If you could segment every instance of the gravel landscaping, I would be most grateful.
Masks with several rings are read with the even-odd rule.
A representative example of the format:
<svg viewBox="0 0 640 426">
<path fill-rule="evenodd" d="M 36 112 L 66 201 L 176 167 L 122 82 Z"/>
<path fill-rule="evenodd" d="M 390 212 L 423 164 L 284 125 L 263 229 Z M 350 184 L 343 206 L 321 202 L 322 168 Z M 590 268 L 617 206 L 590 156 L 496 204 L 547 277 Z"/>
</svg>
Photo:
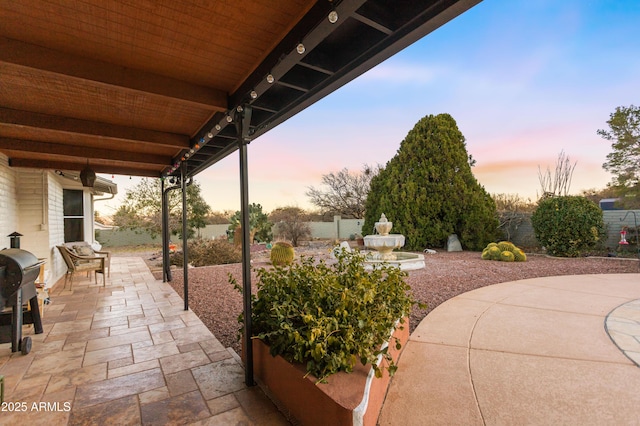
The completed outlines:
<svg viewBox="0 0 640 426">
<path fill-rule="evenodd" d="M 411 286 L 415 298 L 427 304 L 427 310 L 413 309 L 410 320 L 410 330 L 413 331 L 419 322 L 432 310 L 445 301 L 459 294 L 481 287 L 498 283 L 537 277 L 565 275 L 615 273 L 640 273 L 638 259 L 607 258 L 601 257 L 571 258 L 554 258 L 541 255 L 530 254 L 527 261 L 514 263 L 481 260 L 478 252 L 443 252 L 425 255 L 425 269 L 410 272 L 406 280 Z M 226 347 L 232 347 L 239 353 L 238 327 L 237 318 L 242 310 L 242 297 L 227 280 L 230 273 L 241 283 L 241 264 L 231 264 L 193 268 L 189 269 L 189 306 Z M 252 251 L 252 268 L 269 267 L 268 256 L 266 251 Z M 320 258 L 329 258 L 329 248 L 306 249 L 297 249 L 295 252 Z M 183 292 L 183 278 L 182 269 L 174 271 L 171 284 L 180 296 Z M 157 265 L 157 258 L 145 255 L 145 259 L 150 266 Z M 255 291 L 256 276 L 253 272 L 252 283 Z"/>
</svg>

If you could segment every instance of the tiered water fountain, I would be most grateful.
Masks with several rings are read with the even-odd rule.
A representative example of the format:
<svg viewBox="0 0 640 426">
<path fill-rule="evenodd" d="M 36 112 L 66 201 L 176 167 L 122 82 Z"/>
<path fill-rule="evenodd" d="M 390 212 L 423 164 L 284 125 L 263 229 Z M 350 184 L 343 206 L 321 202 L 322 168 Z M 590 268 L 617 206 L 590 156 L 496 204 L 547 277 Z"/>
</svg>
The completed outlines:
<svg viewBox="0 0 640 426">
<path fill-rule="evenodd" d="M 411 270 L 420 269 L 425 267 L 424 258 L 423 254 L 396 251 L 393 250 L 403 247 L 405 243 L 405 236 L 401 234 L 389 234 L 393 224 L 388 220 L 383 212 L 379 221 L 375 223 L 376 234 L 364 236 L 364 244 L 366 248 L 374 250 L 366 254 L 365 263 L 371 269 L 373 265 L 385 263 L 399 267 L 403 270 Z"/>
</svg>

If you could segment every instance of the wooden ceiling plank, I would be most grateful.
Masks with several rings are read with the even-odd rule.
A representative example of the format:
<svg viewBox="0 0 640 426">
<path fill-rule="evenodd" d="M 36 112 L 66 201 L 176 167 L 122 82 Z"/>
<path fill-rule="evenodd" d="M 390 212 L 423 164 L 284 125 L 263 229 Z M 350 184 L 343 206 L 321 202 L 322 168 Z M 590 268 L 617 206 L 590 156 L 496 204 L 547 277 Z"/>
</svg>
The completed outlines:
<svg viewBox="0 0 640 426">
<path fill-rule="evenodd" d="M 150 73 L 115 65 L 105 62 L 92 60 L 0 36 L 0 61 L 37 69 L 72 77 L 119 87 L 125 89 L 148 93 L 192 103 L 219 111 L 225 111 L 227 107 L 227 95 L 224 91 Z"/>
<path fill-rule="evenodd" d="M 184 149 L 189 147 L 189 136 L 110 124 L 63 117 L 5 108 L 0 107 L 0 122 L 20 126 L 85 135 L 98 136 L 137 143 L 148 143 Z"/>
</svg>

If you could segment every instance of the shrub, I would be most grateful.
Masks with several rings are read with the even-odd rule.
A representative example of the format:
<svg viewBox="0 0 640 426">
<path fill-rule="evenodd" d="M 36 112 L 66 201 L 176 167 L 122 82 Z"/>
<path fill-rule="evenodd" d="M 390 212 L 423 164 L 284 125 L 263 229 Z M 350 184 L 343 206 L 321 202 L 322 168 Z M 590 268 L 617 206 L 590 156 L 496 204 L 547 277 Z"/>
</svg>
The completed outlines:
<svg viewBox="0 0 640 426">
<path fill-rule="evenodd" d="M 234 263 L 240 263 L 242 258 L 241 250 L 226 240 L 215 240 L 195 239 L 188 242 L 188 249 L 189 263 L 195 267 Z M 181 267 L 183 266 L 183 256 L 182 252 L 171 253 L 171 264 Z"/>
<path fill-rule="evenodd" d="M 604 235 L 604 224 L 602 211 L 595 203 L 583 197 L 577 196 L 560 196 L 543 198 L 539 203 L 531 218 L 536 238 L 546 249 L 548 253 L 555 256 L 570 257 L 576 257 L 596 248 L 603 239 Z"/>
<path fill-rule="evenodd" d="M 364 255 L 343 252 L 337 255 L 337 262 L 329 265 L 322 261 L 316 262 L 312 257 L 302 257 L 301 261 L 285 268 L 258 269 L 257 295 L 252 296 L 254 334 L 270 346 L 272 356 L 280 355 L 290 362 L 306 363 L 307 371 L 321 381 L 330 375 L 340 371 L 351 372 L 358 360 L 363 364 L 371 363 L 378 378 L 386 368 L 391 376 L 397 368 L 386 348 L 380 348 L 387 341 L 398 320 L 408 315 L 412 306 L 415 302 L 409 293 L 410 288 L 403 279 L 407 274 L 398 268 L 383 265 L 368 272 L 364 268 Z M 378 363 L 378 355 L 382 355 L 385 366 Z M 396 340 L 395 344 L 398 349 L 400 344 Z M 230 281 L 236 284 L 231 276 Z"/>
<path fill-rule="evenodd" d="M 279 266 L 289 265 L 293 262 L 295 255 L 294 249 L 292 245 L 286 242 L 276 242 L 271 249 L 270 258 L 272 264 Z"/>
</svg>

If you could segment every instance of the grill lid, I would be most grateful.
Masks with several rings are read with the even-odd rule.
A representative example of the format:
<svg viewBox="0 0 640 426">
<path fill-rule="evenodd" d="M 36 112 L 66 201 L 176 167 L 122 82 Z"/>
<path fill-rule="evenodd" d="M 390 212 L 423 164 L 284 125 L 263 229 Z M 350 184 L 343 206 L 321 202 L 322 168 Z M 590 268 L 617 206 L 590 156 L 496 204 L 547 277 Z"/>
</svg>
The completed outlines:
<svg viewBox="0 0 640 426">
<path fill-rule="evenodd" d="M 38 259 L 31 253 L 27 251 L 19 249 L 11 248 L 9 249 L 5 249 L 0 251 L 0 266 L 7 266 L 8 268 L 17 266 L 21 269 L 24 270 L 35 265 L 39 265 Z"/>
</svg>

